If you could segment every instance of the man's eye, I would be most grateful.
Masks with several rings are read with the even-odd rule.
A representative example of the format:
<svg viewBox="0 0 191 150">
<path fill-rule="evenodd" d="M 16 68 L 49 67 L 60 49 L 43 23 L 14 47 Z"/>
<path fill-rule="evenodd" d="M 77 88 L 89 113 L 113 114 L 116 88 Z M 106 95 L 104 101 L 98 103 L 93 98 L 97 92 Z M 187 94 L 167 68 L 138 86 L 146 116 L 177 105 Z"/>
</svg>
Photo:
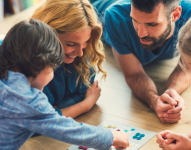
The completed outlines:
<svg viewBox="0 0 191 150">
<path fill-rule="evenodd" d="M 72 47 L 76 45 L 74 44 L 65 44 L 69 47 Z"/>
<path fill-rule="evenodd" d="M 156 24 L 148 24 L 148 26 L 152 26 L 153 27 L 158 25 Z"/>
</svg>

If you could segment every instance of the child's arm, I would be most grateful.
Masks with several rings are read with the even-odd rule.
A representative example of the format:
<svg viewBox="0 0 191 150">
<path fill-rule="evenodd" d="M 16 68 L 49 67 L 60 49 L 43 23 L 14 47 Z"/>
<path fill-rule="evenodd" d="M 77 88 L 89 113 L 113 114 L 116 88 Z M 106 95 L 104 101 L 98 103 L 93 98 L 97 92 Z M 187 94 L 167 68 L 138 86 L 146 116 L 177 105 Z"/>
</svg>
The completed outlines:
<svg viewBox="0 0 191 150">
<path fill-rule="evenodd" d="M 180 134 L 167 130 L 162 132 L 161 132 L 157 134 L 157 142 L 159 145 L 159 147 L 163 148 L 165 150 L 180 150 L 178 149 L 190 150 L 191 148 L 191 140 L 187 136 Z"/>
<path fill-rule="evenodd" d="M 112 145 L 126 148 L 128 145 L 128 136 L 125 132 L 121 131 L 119 131 L 111 132 L 111 130 L 98 127 L 90 125 L 83 123 L 79 123 L 69 117 L 69 118 L 64 117 L 57 114 L 49 103 L 42 102 L 45 105 L 38 108 L 41 108 L 35 112 L 35 116 L 33 117 L 27 118 L 23 118 L 22 120 L 22 124 L 18 124 L 23 128 L 25 128 L 30 131 L 31 131 L 48 136 L 55 139 L 69 143 L 77 145 L 80 145 L 90 147 L 97 149 L 105 150 L 109 149 Z M 41 103 L 41 102 L 36 104 L 34 105 L 38 107 Z M 18 121 L 21 122 L 21 120 Z"/>
</svg>

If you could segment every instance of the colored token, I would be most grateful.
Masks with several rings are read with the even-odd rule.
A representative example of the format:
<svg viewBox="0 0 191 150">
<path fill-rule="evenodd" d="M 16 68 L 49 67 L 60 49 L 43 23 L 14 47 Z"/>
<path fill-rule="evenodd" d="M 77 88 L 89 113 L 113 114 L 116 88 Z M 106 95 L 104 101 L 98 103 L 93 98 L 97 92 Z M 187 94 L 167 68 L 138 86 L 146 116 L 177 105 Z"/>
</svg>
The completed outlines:
<svg viewBox="0 0 191 150">
<path fill-rule="evenodd" d="M 120 131 L 120 129 L 119 129 L 115 131 Z"/>
<path fill-rule="evenodd" d="M 137 140 L 141 140 L 141 137 L 137 137 Z"/>
<path fill-rule="evenodd" d="M 113 126 L 111 125 L 106 126 L 109 128 L 110 128 Z"/>
<path fill-rule="evenodd" d="M 140 133 L 136 133 L 136 136 L 140 136 Z"/>
<path fill-rule="evenodd" d="M 133 139 L 137 139 L 137 136 L 133 136 Z"/>
<path fill-rule="evenodd" d="M 87 147 L 79 146 L 79 149 L 87 150 L 89 148 Z"/>
<path fill-rule="evenodd" d="M 141 134 L 140 137 L 145 137 L 145 134 Z"/>
<path fill-rule="evenodd" d="M 123 130 L 126 132 L 128 132 L 128 130 Z"/>
<path fill-rule="evenodd" d="M 135 131 L 136 130 L 132 128 L 131 131 Z"/>
<path fill-rule="evenodd" d="M 113 129 L 117 127 L 115 126 L 114 124 L 112 127 Z"/>
</svg>

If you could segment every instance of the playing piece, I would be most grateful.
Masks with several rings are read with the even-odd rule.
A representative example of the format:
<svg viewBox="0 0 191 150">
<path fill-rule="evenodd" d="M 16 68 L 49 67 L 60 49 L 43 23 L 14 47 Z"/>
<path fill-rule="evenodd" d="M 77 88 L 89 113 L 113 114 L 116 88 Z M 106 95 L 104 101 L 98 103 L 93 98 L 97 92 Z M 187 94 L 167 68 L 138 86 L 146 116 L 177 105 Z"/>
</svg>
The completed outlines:
<svg viewBox="0 0 191 150">
<path fill-rule="evenodd" d="M 145 144 L 153 137 L 157 134 L 154 132 L 153 132 L 139 128 L 128 125 L 127 125 L 120 123 L 108 120 L 107 120 L 98 125 L 98 126 L 107 129 L 105 130 L 120 131 L 124 131 L 128 134 L 130 145 L 126 150 L 137 150 L 139 149 Z M 80 150 L 79 147 L 80 146 L 73 145 L 67 149 L 70 150 Z M 112 150 L 122 150 L 113 146 L 109 149 Z M 89 150 L 94 150 L 96 149 L 90 148 L 86 149 Z M 82 148 L 81 150 L 83 150 Z M 116 128 L 113 128 L 114 127 Z"/>
</svg>

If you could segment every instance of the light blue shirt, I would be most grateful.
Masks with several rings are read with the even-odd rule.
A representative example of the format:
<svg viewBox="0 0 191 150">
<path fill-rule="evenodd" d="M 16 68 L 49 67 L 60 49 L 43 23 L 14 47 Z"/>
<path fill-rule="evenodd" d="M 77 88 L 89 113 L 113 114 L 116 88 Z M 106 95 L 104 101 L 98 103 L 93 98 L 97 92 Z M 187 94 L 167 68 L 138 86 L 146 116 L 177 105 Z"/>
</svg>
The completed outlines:
<svg viewBox="0 0 191 150">
<path fill-rule="evenodd" d="M 47 98 L 45 94 L 41 91 L 35 88 L 31 88 L 29 83 L 27 79 L 23 74 L 16 72 L 9 71 L 8 80 L 0 80 L 0 143 L 0 150 L 15 150 L 19 149 L 24 142 L 35 132 L 40 134 L 45 135 L 58 140 L 77 145 L 80 145 L 102 150 L 108 150 L 113 142 L 113 136 L 111 131 L 101 128 L 82 123 L 77 122 L 71 118 L 67 118 L 58 114 L 49 103 Z"/>
</svg>

